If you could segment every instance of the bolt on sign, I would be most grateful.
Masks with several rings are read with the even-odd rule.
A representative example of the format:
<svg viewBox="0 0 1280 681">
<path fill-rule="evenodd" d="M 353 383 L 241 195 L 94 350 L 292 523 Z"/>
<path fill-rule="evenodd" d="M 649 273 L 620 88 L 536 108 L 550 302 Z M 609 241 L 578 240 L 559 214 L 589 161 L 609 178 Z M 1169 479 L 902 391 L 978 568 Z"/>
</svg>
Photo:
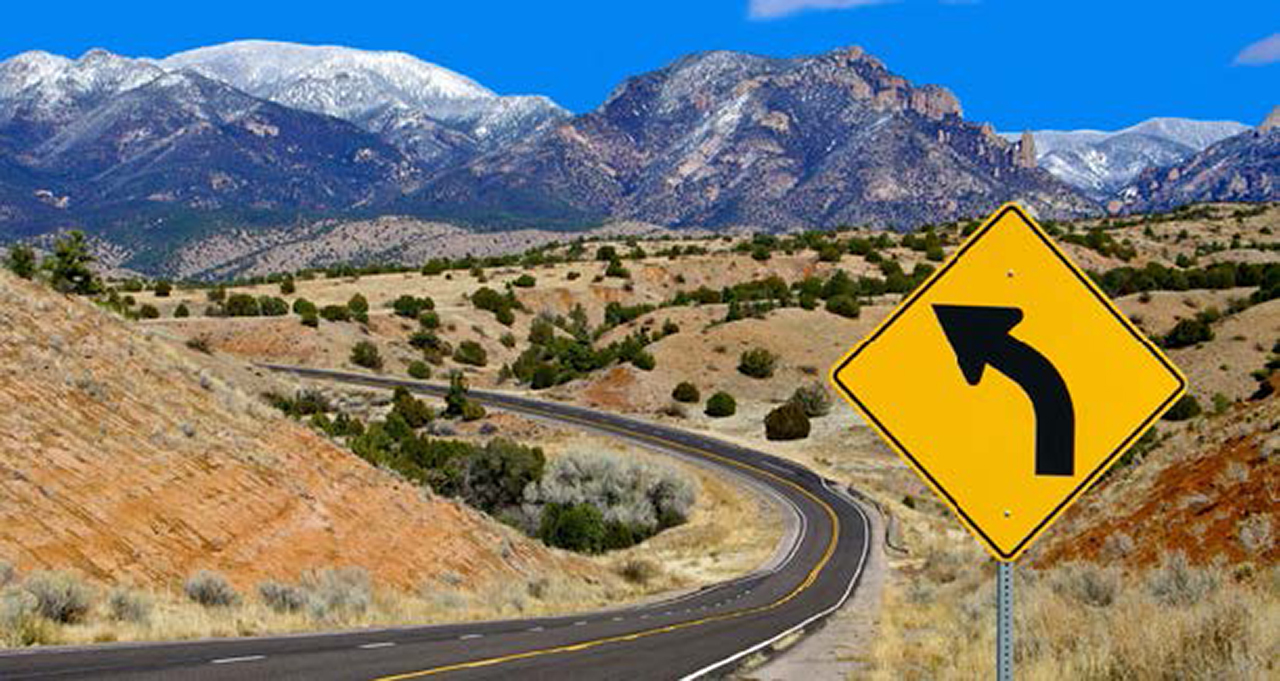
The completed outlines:
<svg viewBox="0 0 1280 681">
<path fill-rule="evenodd" d="M 1017 204 L 1001 206 L 942 266 L 832 369 L 832 382 L 1000 561 L 1013 561 L 1185 392 L 1186 379 L 1158 348 L 1137 329 Z"/>
</svg>

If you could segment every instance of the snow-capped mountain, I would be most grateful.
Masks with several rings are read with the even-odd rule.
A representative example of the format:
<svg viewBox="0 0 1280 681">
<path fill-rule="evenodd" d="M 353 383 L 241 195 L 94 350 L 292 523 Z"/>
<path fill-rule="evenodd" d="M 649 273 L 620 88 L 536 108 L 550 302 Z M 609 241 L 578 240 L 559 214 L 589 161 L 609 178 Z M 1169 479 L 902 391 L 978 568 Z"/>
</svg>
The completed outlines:
<svg viewBox="0 0 1280 681">
<path fill-rule="evenodd" d="M 545 124 L 566 118 L 569 113 L 544 96 L 501 96 L 462 75 L 401 52 L 367 51 L 335 46 L 314 46 L 265 41 L 239 41 L 178 53 L 157 62 L 164 69 L 190 69 L 227 83 L 250 94 L 294 108 L 341 118 L 382 136 L 422 160 L 444 161 L 476 151 L 487 151 L 525 136 Z"/>
<path fill-rule="evenodd" d="M 1174 165 L 1221 140 L 1247 130 L 1248 126 L 1232 121 L 1204 121 L 1176 118 L 1153 118 L 1130 127 L 1112 132 L 1092 130 L 1059 131 L 1049 130 L 1033 132 L 1038 164 L 1064 181 L 1100 199 L 1112 196 L 1147 168 Z M 1009 139 L 1017 139 L 1019 134 L 1003 133 Z"/>
</svg>

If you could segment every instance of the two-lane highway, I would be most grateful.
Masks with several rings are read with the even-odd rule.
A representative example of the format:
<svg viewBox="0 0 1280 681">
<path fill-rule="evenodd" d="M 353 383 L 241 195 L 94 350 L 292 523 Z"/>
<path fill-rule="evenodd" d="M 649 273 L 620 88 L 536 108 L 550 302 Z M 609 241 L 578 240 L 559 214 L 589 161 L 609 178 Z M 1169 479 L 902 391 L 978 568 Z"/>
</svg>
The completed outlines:
<svg viewBox="0 0 1280 681">
<path fill-rule="evenodd" d="M 717 675 L 778 640 L 814 624 L 841 606 L 858 584 L 869 548 L 869 524 L 865 514 L 849 495 L 811 471 L 792 462 L 679 429 L 583 408 L 495 392 L 472 390 L 470 396 L 488 406 L 614 435 L 660 451 L 702 460 L 769 489 L 800 515 L 799 531 L 784 558 L 765 570 L 670 600 L 574 616 L 285 636 L 170 643 L 27 650 L 0 653 L 1 679 L 414 679 L 440 676 L 465 679 L 678 679 Z M 417 392 L 441 395 L 446 388 L 427 383 L 346 372 L 268 365 L 272 369 L 310 378 L 388 388 L 402 385 Z"/>
</svg>

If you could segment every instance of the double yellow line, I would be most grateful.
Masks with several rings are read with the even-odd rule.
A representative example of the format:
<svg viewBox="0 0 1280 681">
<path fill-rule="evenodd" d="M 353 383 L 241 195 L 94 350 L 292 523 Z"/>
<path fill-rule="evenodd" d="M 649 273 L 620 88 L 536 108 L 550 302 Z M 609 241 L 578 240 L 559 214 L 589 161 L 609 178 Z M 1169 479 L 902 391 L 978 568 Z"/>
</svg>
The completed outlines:
<svg viewBox="0 0 1280 681">
<path fill-rule="evenodd" d="M 779 600 L 763 605 L 645 630 L 570 644 L 457 663 L 377 678 L 375 681 L 402 681 L 453 672 L 487 667 L 527 659 L 563 653 L 577 652 L 612 643 L 627 642 L 656 635 L 773 610 L 789 602 L 811 586 L 832 558 L 837 547 L 840 528 L 838 516 L 830 505 L 799 485 L 766 470 L 705 450 L 605 423 L 600 423 L 523 404 L 503 404 L 501 400 L 491 401 L 494 406 L 529 412 L 555 420 L 576 422 L 591 428 L 606 430 L 625 437 L 647 440 L 661 447 L 676 449 L 766 476 L 799 492 L 824 509 L 832 522 L 832 534 L 821 558 L 803 582 Z"/>
</svg>

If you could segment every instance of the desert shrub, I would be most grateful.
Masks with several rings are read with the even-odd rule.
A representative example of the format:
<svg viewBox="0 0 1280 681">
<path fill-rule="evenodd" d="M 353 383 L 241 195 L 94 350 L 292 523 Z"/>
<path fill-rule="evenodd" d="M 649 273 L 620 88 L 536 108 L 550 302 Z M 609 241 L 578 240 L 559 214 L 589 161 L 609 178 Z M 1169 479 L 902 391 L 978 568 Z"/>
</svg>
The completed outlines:
<svg viewBox="0 0 1280 681">
<path fill-rule="evenodd" d="M 200 570 L 188 578 L 184 584 L 184 593 L 192 601 L 205 607 L 228 607 L 236 605 L 240 602 L 240 596 L 222 574 L 206 570 Z"/>
<path fill-rule="evenodd" d="M 617 569 L 618 574 L 631 583 L 641 585 L 647 585 L 661 574 L 661 566 L 654 561 L 643 558 L 630 558 L 621 564 Z"/>
<path fill-rule="evenodd" d="M 439 328 L 441 324 L 439 314 L 433 311 L 424 311 L 417 318 L 422 329 L 429 330 L 434 330 Z"/>
<path fill-rule="evenodd" d="M 484 418 L 487 413 L 484 406 L 473 400 L 468 400 L 463 406 L 462 411 L 460 416 L 462 421 L 467 422 L 475 421 Z"/>
<path fill-rule="evenodd" d="M 206 299 L 212 303 L 221 303 L 225 302 L 227 295 L 225 287 L 217 286 L 210 289 L 206 292 Z"/>
<path fill-rule="evenodd" d="M 514 348 L 517 343 L 516 337 L 511 332 L 507 332 L 500 335 L 499 341 L 503 346 L 509 349 Z"/>
<path fill-rule="evenodd" d="M 56 240 L 53 254 L 41 263 L 44 268 L 48 270 L 50 283 L 58 292 L 86 295 L 97 294 L 101 289 L 101 282 L 89 266 L 97 259 L 90 254 L 87 239 L 82 231 L 75 230 Z"/>
<path fill-rule="evenodd" d="M 1120 573 L 1118 569 L 1108 566 L 1101 566 L 1090 563 L 1069 563 L 1049 572 L 1050 586 L 1055 592 L 1086 605 L 1097 607 L 1107 607 L 1114 603 L 1120 588 Z"/>
<path fill-rule="evenodd" d="M 23 588 L 35 598 L 37 612 L 43 617 L 54 622 L 68 624 L 82 622 L 92 606 L 93 590 L 75 575 L 64 571 L 37 571 L 28 576 L 23 583 Z"/>
<path fill-rule="evenodd" d="M 467 385 L 461 372 L 455 371 L 450 376 L 450 387 L 445 397 L 446 409 L 444 413 L 445 417 L 460 418 L 464 421 L 473 421 L 484 417 L 486 412 L 482 405 L 467 397 Z"/>
<path fill-rule="evenodd" d="M 459 363 L 477 366 L 485 366 L 487 363 L 487 353 L 483 347 L 477 342 L 473 340 L 465 340 L 459 344 L 453 355 L 453 359 Z"/>
<path fill-rule="evenodd" d="M 160 316 L 160 312 L 154 305 L 148 304 L 143 304 L 140 308 L 138 314 L 140 319 L 158 319 Z"/>
<path fill-rule="evenodd" d="M 232 317 L 259 316 L 261 312 L 258 299 L 248 294 L 240 293 L 229 295 L 223 306 L 224 314 Z"/>
<path fill-rule="evenodd" d="M 828 299 L 826 303 L 826 311 L 848 318 L 858 318 L 860 314 L 860 306 L 856 298 L 851 295 L 838 295 Z"/>
<path fill-rule="evenodd" d="M 410 377 L 420 380 L 426 380 L 430 379 L 432 374 L 430 366 L 426 362 L 419 360 L 411 361 L 407 368 L 407 372 Z"/>
<path fill-rule="evenodd" d="M 188 348 L 207 354 L 212 354 L 211 342 L 208 336 L 200 335 L 188 339 L 185 344 Z"/>
<path fill-rule="evenodd" d="M 1189 393 L 1184 395 L 1161 417 L 1168 421 L 1181 421 L 1189 419 L 1202 414 L 1202 408 L 1197 399 L 1194 395 Z"/>
<path fill-rule="evenodd" d="M 774 354 L 763 348 L 753 348 L 742 352 L 737 371 L 747 376 L 759 379 L 769 378 L 773 375 L 777 359 Z"/>
<path fill-rule="evenodd" d="M 186 318 L 190 316 L 190 311 L 186 303 L 180 303 L 175 309 L 173 314 L 174 318 Z"/>
<path fill-rule="evenodd" d="M 313 328 L 318 328 L 320 319 L 316 311 L 312 310 L 307 310 L 300 315 L 300 320 L 302 325 Z"/>
<path fill-rule="evenodd" d="M 6 259 L 5 266 L 18 276 L 25 279 L 32 279 L 38 267 L 37 258 L 35 252 L 31 247 L 24 245 L 13 245 L 9 250 Z"/>
<path fill-rule="evenodd" d="M 1165 556 L 1160 566 L 1147 573 L 1146 586 L 1151 596 L 1164 605 L 1175 607 L 1188 607 L 1199 603 L 1218 589 L 1219 583 L 1217 576 L 1209 569 L 1190 565 L 1184 554 L 1179 551 Z"/>
<path fill-rule="evenodd" d="M 644 350 L 639 350 L 634 355 L 631 360 L 633 366 L 644 371 L 652 371 L 656 366 L 656 360 L 652 354 Z"/>
<path fill-rule="evenodd" d="M 303 576 L 302 584 L 307 593 L 312 617 L 318 620 L 331 621 L 339 621 L 362 614 L 367 610 L 372 601 L 372 589 L 370 579 L 366 569 L 355 567 L 333 568 L 309 572 Z"/>
<path fill-rule="evenodd" d="M 360 341 L 353 347 L 350 357 L 350 361 L 357 366 L 375 370 L 381 369 L 383 365 L 383 360 L 376 345 L 369 341 Z"/>
<path fill-rule="evenodd" d="M 540 448 L 524 446 L 502 438 L 495 438 L 479 449 L 469 458 L 462 488 L 462 496 L 468 503 L 489 513 L 494 513 L 501 509 L 519 504 L 526 487 L 542 479 L 546 463 L 546 456 Z"/>
<path fill-rule="evenodd" d="M 632 276 L 630 272 L 625 266 L 623 266 L 620 260 L 615 259 L 609 262 L 609 263 L 605 270 L 605 277 L 628 279 Z"/>
<path fill-rule="evenodd" d="M 173 286 L 169 281 L 162 280 L 155 283 L 154 288 L 154 294 L 158 297 L 168 297 L 172 294 Z"/>
<path fill-rule="evenodd" d="M 810 431 L 810 422 L 803 407 L 795 402 L 788 402 L 769 412 L 765 419 L 766 437 L 770 440 L 781 441 L 807 438 Z"/>
<path fill-rule="evenodd" d="M 17 571 L 13 564 L 5 560 L 0 560 L 0 588 L 4 588 L 14 582 L 17 576 Z"/>
<path fill-rule="evenodd" d="M 513 286 L 521 288 L 533 288 L 536 284 L 536 278 L 528 274 L 523 274 L 512 282 Z"/>
<path fill-rule="evenodd" d="M 314 303 L 304 298 L 296 298 L 292 305 L 292 311 L 296 314 L 303 316 L 309 313 L 313 315 L 317 314 L 318 310 Z"/>
<path fill-rule="evenodd" d="M 258 303 L 261 315 L 266 316 L 283 316 L 288 314 L 290 310 L 289 304 L 283 299 L 276 296 L 259 296 Z"/>
<path fill-rule="evenodd" d="M 434 310 L 435 305 L 433 299 L 429 297 L 417 297 L 407 294 L 399 296 L 391 305 L 396 315 L 407 318 L 419 318 L 422 313 Z"/>
<path fill-rule="evenodd" d="M 495 312 L 495 319 L 500 323 L 506 326 L 510 326 L 514 324 L 515 318 L 514 313 L 511 308 L 504 307 Z"/>
<path fill-rule="evenodd" d="M 110 619 L 119 622 L 144 623 L 149 619 L 153 605 L 151 600 L 146 594 L 118 585 L 109 592 L 106 602 L 107 615 Z"/>
<path fill-rule="evenodd" d="M 539 538 L 548 545 L 583 553 L 601 553 L 604 545 L 604 525 L 600 511 L 590 504 L 583 503 L 571 505 L 554 503 L 546 506 L 542 512 L 538 533 Z"/>
<path fill-rule="evenodd" d="M 700 401 L 700 393 L 696 386 L 689 382 L 685 381 L 680 383 L 673 389 L 672 398 L 679 402 L 688 403 L 696 403 Z"/>
<path fill-rule="evenodd" d="M 280 282 L 279 289 L 281 295 L 293 295 L 296 291 L 296 286 L 295 279 L 291 276 L 287 276 Z"/>
<path fill-rule="evenodd" d="M 572 452 L 553 461 L 540 481 L 525 488 L 525 499 L 530 504 L 543 506 L 544 528 L 547 510 L 557 507 L 561 511 L 585 504 L 600 513 L 600 550 L 625 548 L 645 539 L 662 530 L 685 522 L 696 498 L 696 490 L 693 483 L 674 468 L 610 455 L 582 452 Z"/>
<path fill-rule="evenodd" d="M 307 603 L 307 596 L 305 591 L 301 588 L 272 581 L 264 581 L 257 586 L 259 598 L 268 608 L 277 613 L 294 613 L 302 610 Z"/>
<path fill-rule="evenodd" d="M 435 414 L 429 405 L 413 396 L 407 388 L 398 385 L 393 392 L 393 407 L 390 413 L 401 418 L 408 427 L 412 429 L 422 428 L 434 420 Z"/>
<path fill-rule="evenodd" d="M 347 307 L 355 318 L 359 320 L 361 316 L 367 316 L 369 309 L 369 304 L 367 298 L 359 293 L 352 295 L 347 304 Z"/>
<path fill-rule="evenodd" d="M 821 383 L 815 382 L 795 389 L 788 402 L 797 404 L 802 408 L 806 416 L 813 418 L 825 416 L 830 412 L 832 406 L 830 394 L 826 388 Z"/>
<path fill-rule="evenodd" d="M 326 305 L 319 310 L 319 316 L 323 319 L 330 322 L 346 322 L 351 320 L 352 316 L 350 311 L 345 305 Z"/>
<path fill-rule="evenodd" d="M 707 401 L 704 412 L 707 416 L 718 418 L 731 416 L 736 413 L 736 402 L 732 395 L 722 391 L 714 394 Z"/>
<path fill-rule="evenodd" d="M 37 609 L 36 598 L 26 591 L 18 588 L 10 587 L 0 591 L 0 643 L 9 646 L 27 646 L 50 642 L 53 634 L 47 619 L 41 617 Z"/>
<path fill-rule="evenodd" d="M 1161 340 L 1161 345 L 1166 348 L 1173 349 L 1195 345 L 1213 339 L 1214 335 L 1209 323 L 1199 318 L 1180 320 Z"/>
</svg>

